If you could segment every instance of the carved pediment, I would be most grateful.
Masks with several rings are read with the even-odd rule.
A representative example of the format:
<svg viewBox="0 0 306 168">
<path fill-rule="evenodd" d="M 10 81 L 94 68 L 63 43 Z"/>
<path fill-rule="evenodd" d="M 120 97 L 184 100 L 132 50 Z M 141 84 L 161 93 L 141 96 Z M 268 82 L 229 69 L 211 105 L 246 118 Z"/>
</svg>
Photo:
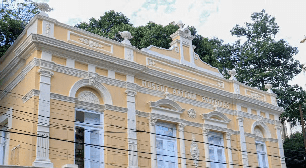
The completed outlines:
<svg viewBox="0 0 306 168">
<path fill-rule="evenodd" d="M 214 125 L 226 128 L 228 123 L 231 121 L 227 116 L 222 113 L 218 111 L 213 111 L 207 114 L 202 114 L 202 118 L 204 119 L 204 123 L 207 124 Z"/>
<path fill-rule="evenodd" d="M 182 108 L 181 109 L 180 105 L 173 101 L 169 99 L 165 98 L 166 99 L 162 99 L 155 102 L 149 102 L 151 108 L 153 113 L 159 113 L 163 115 L 168 115 L 173 117 L 180 118 L 180 114 L 181 114 L 186 110 Z"/>
</svg>

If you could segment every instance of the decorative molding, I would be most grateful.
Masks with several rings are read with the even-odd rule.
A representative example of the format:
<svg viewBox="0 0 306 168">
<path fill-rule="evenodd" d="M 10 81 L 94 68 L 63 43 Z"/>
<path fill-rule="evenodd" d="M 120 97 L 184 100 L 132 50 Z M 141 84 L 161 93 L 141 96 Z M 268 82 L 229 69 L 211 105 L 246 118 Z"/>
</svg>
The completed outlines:
<svg viewBox="0 0 306 168">
<path fill-rule="evenodd" d="M 43 68 L 41 68 L 38 70 L 38 74 L 39 72 L 41 76 L 44 76 L 50 78 L 55 74 L 51 71 Z"/>
<path fill-rule="evenodd" d="M 263 133 L 265 138 L 271 138 L 271 131 L 270 131 L 268 126 L 264 123 L 262 119 L 258 119 L 260 120 L 256 121 L 252 124 L 251 131 L 252 134 L 255 134 L 255 127 L 257 126 L 262 129 Z"/>
<path fill-rule="evenodd" d="M 33 97 L 35 96 L 39 96 L 40 91 L 38 90 L 33 89 L 31 90 L 22 97 L 22 99 L 23 103 L 27 102 L 29 100 Z"/>
<path fill-rule="evenodd" d="M 194 118 L 192 119 L 196 118 L 196 111 L 194 109 L 190 109 L 187 111 L 188 113 L 189 118 Z"/>
<path fill-rule="evenodd" d="M 161 109 L 175 113 L 179 113 L 180 114 L 184 112 L 186 110 L 184 109 L 183 109 L 175 102 L 169 99 L 161 99 L 155 102 L 150 102 L 150 107 L 153 108 L 157 109 Z"/>
<path fill-rule="evenodd" d="M 128 95 L 126 96 L 135 97 L 137 93 L 135 90 L 127 90 L 124 92 Z"/>
<path fill-rule="evenodd" d="M 220 112 L 217 111 L 213 111 L 207 114 L 202 114 L 203 119 L 206 120 L 210 120 L 214 122 L 219 122 L 227 124 L 231 121 L 227 116 Z M 221 119 L 216 119 L 212 117 L 216 117 Z"/>
<path fill-rule="evenodd" d="M 99 99 L 93 92 L 89 91 L 83 91 L 79 93 L 78 96 L 78 100 L 81 101 L 87 102 L 95 104 L 100 104 Z"/>
<path fill-rule="evenodd" d="M 179 127 L 178 131 L 180 132 L 184 132 L 184 128 L 186 125 L 186 124 L 181 122 L 181 123 L 178 124 L 178 129 Z"/>
<path fill-rule="evenodd" d="M 155 125 L 157 121 L 157 119 L 152 115 L 150 115 L 149 119 L 149 123 L 151 126 L 155 126 Z"/>
<path fill-rule="evenodd" d="M 192 135 L 192 140 L 190 150 L 191 157 L 193 160 L 193 165 L 197 168 L 198 166 L 199 155 L 200 155 L 199 149 L 195 139 L 195 137 L 196 136 Z"/>
<path fill-rule="evenodd" d="M 179 77 L 185 78 L 185 79 L 200 83 L 204 83 L 213 86 L 218 87 L 224 89 L 224 82 L 221 80 L 215 79 L 217 78 L 210 77 L 206 75 L 197 73 L 191 70 L 179 67 L 175 65 L 169 64 L 171 63 L 166 63 L 166 62 L 155 59 L 154 59 L 147 57 L 147 66 L 151 66 L 150 67 L 160 71 L 165 72 L 169 74 L 172 74 Z M 198 76 L 206 78 L 217 82 L 215 84 L 213 83 L 208 82 L 194 78 L 188 77 L 190 76 L 182 75 L 182 74 L 171 71 L 155 66 L 156 64 L 157 63 L 164 65 L 168 67 L 174 68 L 188 72 Z"/>
<path fill-rule="evenodd" d="M 90 82 L 90 79 L 82 79 L 76 82 L 72 87 L 69 92 L 69 96 L 71 97 L 75 97 L 76 95 L 77 90 L 82 87 L 87 86 L 95 88 L 99 93 L 101 97 L 102 97 L 105 104 L 109 104 L 112 105 L 112 97 L 107 88 L 100 83 L 95 77 L 94 80 L 96 82 Z"/>
<path fill-rule="evenodd" d="M 278 139 L 270 138 L 264 138 L 256 135 L 256 134 L 249 133 L 245 133 L 243 134 L 247 137 L 254 138 L 256 142 L 257 141 L 266 142 L 267 141 L 277 143 L 278 141 Z"/>
<path fill-rule="evenodd" d="M 78 44 L 99 50 L 99 51 L 106 52 L 113 54 L 113 45 L 111 44 L 106 43 L 102 41 L 86 36 L 70 31 L 68 31 L 67 40 L 69 42 L 75 43 Z M 77 36 L 78 41 L 71 39 L 71 35 Z M 106 50 L 104 46 L 106 46 L 110 47 L 110 51 Z"/>
<path fill-rule="evenodd" d="M 79 38 L 78 40 L 82 42 L 84 44 L 88 45 L 90 47 L 97 48 L 100 49 L 98 48 L 103 48 L 103 45 L 99 44 L 99 43 L 86 38 Z"/>
<path fill-rule="evenodd" d="M 155 119 L 161 120 L 168 121 L 176 123 L 183 123 L 187 126 L 188 124 L 188 126 L 201 128 L 203 127 L 203 124 L 189 121 L 182 119 L 171 117 L 164 115 L 157 114 L 153 113 L 143 112 L 136 110 L 136 116 L 137 114 L 139 118 L 140 117 L 149 118 L 150 116 L 154 118 Z"/>
<path fill-rule="evenodd" d="M 129 108 L 120 107 L 112 105 L 106 104 L 105 105 L 105 110 L 116 111 L 116 112 L 127 113 L 128 109 Z"/>
<path fill-rule="evenodd" d="M 0 100 L 1 100 L 17 86 L 25 77 L 36 65 L 37 61 L 37 59 L 33 59 L 35 60 L 30 61 L 28 65 L 26 65 L 26 66 L 12 81 L 8 84 L 6 86 L 0 93 Z"/>
<path fill-rule="evenodd" d="M 217 126 L 208 124 L 203 124 L 203 130 L 211 130 L 219 132 L 222 132 L 234 134 L 238 134 L 241 132 L 239 131 L 235 131 L 231 129 Z"/>
</svg>

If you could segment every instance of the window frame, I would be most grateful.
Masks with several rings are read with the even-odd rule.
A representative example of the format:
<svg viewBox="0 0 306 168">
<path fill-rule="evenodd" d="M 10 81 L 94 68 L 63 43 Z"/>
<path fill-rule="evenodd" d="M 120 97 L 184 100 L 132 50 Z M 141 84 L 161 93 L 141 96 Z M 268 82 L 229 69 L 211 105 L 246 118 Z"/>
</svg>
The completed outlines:
<svg viewBox="0 0 306 168">
<path fill-rule="evenodd" d="M 258 164 L 259 168 L 269 168 L 269 164 L 267 155 L 267 151 L 265 142 L 261 141 L 255 141 L 256 152 L 257 154 L 257 159 L 262 157 L 259 156 L 263 154 L 265 155 L 265 161 L 266 165 L 263 165 L 261 158 L 259 161 L 258 159 Z M 257 144 L 262 144 L 264 148 L 264 151 L 259 151 L 261 150 L 257 149 Z"/>
<path fill-rule="evenodd" d="M 81 127 L 88 130 L 93 131 L 99 131 L 99 144 L 100 146 L 104 146 L 104 113 L 97 112 L 84 109 L 78 109 L 80 108 L 76 109 L 75 110 L 75 117 L 74 132 L 76 129 L 76 127 Z M 77 111 L 83 112 L 84 114 L 87 113 L 98 114 L 100 118 L 99 123 L 99 125 L 93 124 L 86 124 L 86 122 L 81 122 L 76 120 Z M 104 168 L 104 151 L 102 147 L 100 149 L 100 160 L 99 162 L 103 164 L 100 164 L 99 168 Z M 88 168 L 92 167 L 90 165 L 90 159 L 88 161 L 88 159 L 84 160 L 84 167 Z M 89 157 L 90 158 L 90 154 L 85 154 L 86 148 L 88 149 L 86 150 L 90 149 L 90 146 L 86 146 L 85 144 L 84 149 L 84 159 L 88 155 Z M 76 142 L 75 136 L 75 132 L 74 135 L 74 142 Z M 75 151 L 75 144 L 74 147 L 74 155 L 76 154 Z M 76 160 L 74 156 L 74 158 L 74 164 L 76 164 L 75 162 Z M 84 138 L 84 143 L 87 143 L 85 142 L 86 138 Z M 85 137 L 85 132 L 84 135 Z"/>
<path fill-rule="evenodd" d="M 223 133 L 211 131 L 208 134 L 208 140 L 209 146 L 208 144 L 209 151 L 212 147 L 213 148 L 214 154 L 214 156 L 215 160 L 209 163 L 211 163 L 211 164 L 215 162 L 216 162 L 216 159 L 217 161 L 219 157 L 218 156 L 217 150 L 220 149 L 222 149 L 222 156 L 221 160 L 222 159 L 221 163 L 215 163 L 216 167 L 217 168 L 223 168 L 227 167 L 222 163 L 226 163 L 225 150 L 224 144 L 224 140 Z M 217 147 L 219 146 L 214 146 L 214 144 L 211 144 L 209 140 L 209 139 L 211 136 L 218 137 L 222 138 L 221 139 L 221 146 Z M 212 160 L 210 159 L 211 157 L 209 152 L 209 154 L 209 160 Z M 219 166 L 222 165 L 221 167 Z"/>
<path fill-rule="evenodd" d="M 172 152 L 176 155 L 173 157 L 177 158 L 175 160 L 175 166 L 173 167 L 178 168 L 178 156 L 177 151 L 178 153 L 177 140 L 177 131 L 176 124 L 160 121 L 157 121 L 155 125 L 155 143 L 156 141 L 155 147 L 157 150 L 156 144 L 157 146 L 157 140 L 169 141 L 170 140 L 174 142 L 174 152 Z M 164 126 L 170 128 L 174 129 L 173 130 L 173 138 L 169 137 L 161 136 L 161 135 L 157 133 L 157 126 Z M 156 149 L 156 167 L 158 168 L 157 151 Z"/>
</svg>

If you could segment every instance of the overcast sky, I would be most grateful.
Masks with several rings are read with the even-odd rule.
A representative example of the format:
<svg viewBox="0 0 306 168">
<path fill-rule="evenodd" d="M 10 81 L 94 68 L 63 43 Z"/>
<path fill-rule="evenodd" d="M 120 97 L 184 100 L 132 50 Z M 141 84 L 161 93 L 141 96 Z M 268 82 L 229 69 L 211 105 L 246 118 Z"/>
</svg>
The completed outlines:
<svg viewBox="0 0 306 168">
<path fill-rule="evenodd" d="M 97 18 L 102 15 L 107 11 L 114 10 L 117 12 L 121 12 L 128 17 L 134 26 L 144 25 L 150 21 L 152 21 L 158 24 L 166 25 L 171 22 L 181 20 L 186 25 L 195 26 L 199 34 L 205 37 L 218 37 L 228 43 L 234 42 L 236 38 L 231 36 L 230 31 L 236 24 L 242 25 L 246 22 L 250 22 L 250 17 L 253 12 L 260 12 L 263 8 L 269 14 L 275 17 L 280 29 L 276 39 L 284 39 L 292 46 L 298 47 L 299 53 L 294 57 L 302 63 L 306 63 L 306 43 L 300 43 L 301 40 L 305 38 L 306 32 L 306 0 L 35 0 L 33 1 L 46 2 L 55 10 L 49 13 L 49 17 L 56 19 L 61 22 L 72 26 L 82 21 L 87 21 L 92 17 Z M 306 75 L 301 72 L 291 83 L 297 83 L 305 88 L 306 80 Z"/>
</svg>

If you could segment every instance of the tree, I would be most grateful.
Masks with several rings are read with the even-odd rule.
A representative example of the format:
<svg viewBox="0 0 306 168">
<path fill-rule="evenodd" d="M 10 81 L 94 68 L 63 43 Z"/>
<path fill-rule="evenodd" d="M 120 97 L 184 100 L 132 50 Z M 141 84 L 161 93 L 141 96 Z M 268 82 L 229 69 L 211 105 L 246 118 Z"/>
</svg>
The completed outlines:
<svg viewBox="0 0 306 168">
<path fill-rule="evenodd" d="M 115 37 L 111 37 L 109 34 L 113 27 L 124 26 L 132 26 L 132 25 L 127 17 L 123 14 L 119 12 L 116 12 L 112 10 L 111 11 L 105 12 L 103 16 L 99 16 L 101 17 L 99 19 L 91 18 L 89 21 L 89 23 L 83 22 L 79 24 L 75 25 L 75 27 L 77 27 L 101 36 L 107 37 L 112 39 Z"/>
<path fill-rule="evenodd" d="M 237 54 L 239 58 L 236 66 L 237 74 L 237 80 L 250 86 L 257 87 L 262 90 L 265 90 L 265 83 L 271 83 L 275 90 L 281 90 L 288 87 L 288 83 L 291 79 L 302 71 L 302 65 L 292 57 L 298 53 L 297 48 L 291 46 L 283 39 L 277 41 L 274 36 L 279 32 L 279 27 L 275 21 L 275 18 L 265 12 L 265 9 L 260 12 L 256 12 L 251 15 L 252 23 L 245 23 L 245 26 L 236 25 L 231 31 L 232 35 L 236 36 L 243 39 L 236 40 L 236 44 L 239 49 Z M 245 40 L 245 42 L 241 41 Z"/>
<path fill-rule="evenodd" d="M 0 11 L 0 34 L 1 32 L 0 41 L 0 57 L 2 57 L 7 50 L 14 42 L 24 29 L 26 25 L 35 14 L 38 13 L 38 9 L 37 9 L 32 1 L 28 0 L 24 0 L 24 2 L 22 3 L 18 3 L 12 0 L 13 1 L 3 1 Z"/>
<path fill-rule="evenodd" d="M 303 141 L 303 134 L 298 132 L 294 134 L 293 134 L 288 138 L 286 138 L 283 144 L 285 156 L 286 158 L 286 164 L 288 168 L 301 168 L 306 167 L 306 160 L 304 159 L 305 155 Z"/>
</svg>

